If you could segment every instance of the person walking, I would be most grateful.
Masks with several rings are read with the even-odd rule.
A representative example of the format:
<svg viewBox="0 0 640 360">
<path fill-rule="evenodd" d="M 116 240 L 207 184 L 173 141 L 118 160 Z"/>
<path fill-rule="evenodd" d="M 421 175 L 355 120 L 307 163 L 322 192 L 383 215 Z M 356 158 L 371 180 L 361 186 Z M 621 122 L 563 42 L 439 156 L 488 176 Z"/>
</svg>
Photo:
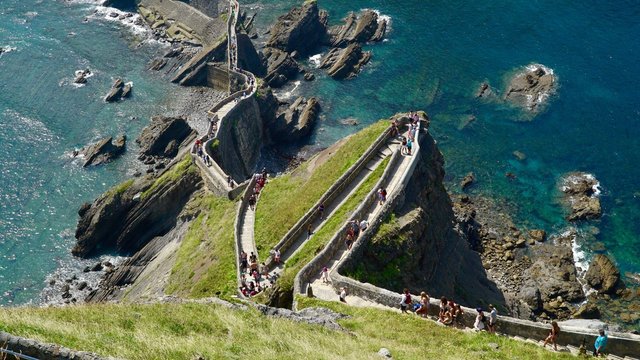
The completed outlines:
<svg viewBox="0 0 640 360">
<path fill-rule="evenodd" d="M 312 224 L 308 225 L 307 232 L 307 238 L 306 238 L 308 241 L 313 233 L 312 229 L 312 225 L 310 225 Z"/>
<path fill-rule="evenodd" d="M 347 289 L 346 287 L 341 287 L 340 289 L 339 300 L 344 303 L 346 303 Z"/>
<path fill-rule="evenodd" d="M 324 218 L 324 212 L 325 208 L 324 203 L 321 203 L 318 207 L 318 212 L 320 220 L 323 220 Z"/>
<path fill-rule="evenodd" d="M 599 330 L 599 335 L 596 339 L 594 345 L 593 357 L 597 357 L 603 355 L 603 351 L 606 346 L 608 339 L 608 337 L 605 332 L 603 328 Z"/>
<path fill-rule="evenodd" d="M 328 267 L 324 266 L 321 272 L 321 279 L 324 284 L 326 284 L 330 283 Z"/>
<path fill-rule="evenodd" d="M 483 311 L 482 312 L 482 308 L 478 308 L 475 310 L 479 313 L 478 314 L 474 323 L 474 328 L 476 331 L 480 331 L 485 330 L 485 326 L 486 318 Z"/>
<path fill-rule="evenodd" d="M 560 334 L 560 329 L 558 324 L 555 320 L 551 322 L 551 326 L 552 326 L 549 334 L 546 339 L 545 338 L 543 345 L 543 349 L 548 343 L 552 343 L 555 351 L 557 351 L 557 346 L 556 342 L 559 332 Z"/>
<path fill-rule="evenodd" d="M 490 309 L 489 321 L 488 326 L 488 331 L 491 333 L 495 333 L 496 328 L 495 328 L 497 321 L 497 311 L 495 307 L 491 304 L 487 307 Z"/>
<path fill-rule="evenodd" d="M 420 307 L 415 311 L 416 315 L 419 315 L 425 318 L 428 316 L 430 304 L 429 301 L 429 297 L 427 293 L 423 291 L 422 291 L 420 295 L 421 297 L 420 303 Z"/>
</svg>

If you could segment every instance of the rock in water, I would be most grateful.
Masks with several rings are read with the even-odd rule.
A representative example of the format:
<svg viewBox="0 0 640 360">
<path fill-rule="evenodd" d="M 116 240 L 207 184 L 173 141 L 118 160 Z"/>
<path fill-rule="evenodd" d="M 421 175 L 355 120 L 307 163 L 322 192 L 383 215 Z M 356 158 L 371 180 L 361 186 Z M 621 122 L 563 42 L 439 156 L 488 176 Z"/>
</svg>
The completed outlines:
<svg viewBox="0 0 640 360">
<path fill-rule="evenodd" d="M 300 66 L 289 54 L 281 50 L 273 48 L 268 48 L 263 51 L 267 59 L 267 75 L 265 76 L 265 80 L 271 87 L 276 88 L 284 85 L 287 81 L 295 79 L 300 72 Z"/>
<path fill-rule="evenodd" d="M 125 151 L 126 139 L 125 135 L 121 135 L 114 140 L 112 137 L 105 138 L 92 145 L 87 147 L 82 150 L 85 160 L 83 167 L 86 167 L 92 165 L 98 165 L 109 162 L 119 156 Z"/>
<path fill-rule="evenodd" d="M 122 89 L 122 91 L 121 98 L 128 98 L 131 94 L 132 87 L 132 83 L 130 82 L 128 83 L 126 83 Z"/>
<path fill-rule="evenodd" d="M 505 99 L 513 102 L 531 111 L 536 111 L 541 103 L 542 104 L 555 89 L 555 77 L 550 70 L 541 65 L 529 65 L 525 71 L 514 76 L 511 80 L 505 92 Z"/>
<path fill-rule="evenodd" d="M 332 47 L 342 47 L 352 43 L 364 43 L 370 41 L 381 41 L 386 30 L 386 21 L 379 20 L 378 14 L 371 10 L 364 10 L 359 17 L 353 12 L 348 15 L 344 25 L 335 26 L 330 29 L 331 43 Z"/>
<path fill-rule="evenodd" d="M 371 52 L 363 51 L 361 46 L 357 44 L 351 44 L 344 49 L 338 48 L 332 48 L 321 61 L 320 68 L 327 69 L 328 75 L 336 79 L 348 79 L 357 76 L 362 66 L 363 66 L 371 59 Z"/>
<path fill-rule="evenodd" d="M 614 294 L 620 285 L 620 275 L 619 271 L 613 262 L 605 255 L 596 254 L 593 259 L 585 276 L 587 283 L 601 294 Z"/>
<path fill-rule="evenodd" d="M 593 175 L 579 172 L 566 174 L 561 181 L 561 190 L 564 194 L 564 199 L 570 209 L 570 213 L 567 218 L 572 221 L 577 220 L 595 219 L 601 217 L 601 207 L 598 195 L 599 189 L 599 181 Z"/>
<path fill-rule="evenodd" d="M 317 121 L 320 108 L 318 101 L 314 97 L 307 99 L 300 97 L 284 111 L 278 114 L 274 122 L 270 127 L 269 131 L 274 139 L 285 142 L 293 142 L 298 141 L 308 136 Z"/>
<path fill-rule="evenodd" d="M 590 303 L 586 303 L 581 306 L 580 307 L 573 315 L 574 318 L 585 319 L 598 319 L 602 316 L 601 315 L 599 308 L 595 305 Z"/>
<path fill-rule="evenodd" d="M 306 55 L 323 43 L 327 37 L 327 13 L 318 9 L 316 1 L 306 1 L 303 6 L 299 8 L 295 7 L 291 9 L 289 13 L 279 17 L 276 23 L 270 30 L 271 36 L 267 42 L 266 47 L 276 48 L 284 51 L 290 53 L 297 51 L 302 55 Z"/>
<path fill-rule="evenodd" d="M 464 190 L 470 186 L 475 182 L 475 176 L 473 172 L 470 172 L 463 178 L 460 184 L 461 188 Z"/>
<path fill-rule="evenodd" d="M 152 118 L 151 124 L 144 128 L 140 136 L 136 139 L 136 143 L 140 145 L 140 153 L 149 156 L 157 156 L 171 158 L 176 157 L 178 148 L 177 146 L 169 146 L 172 142 L 178 145 L 182 143 L 194 133 L 184 117 L 172 117 L 156 116 Z"/>
<path fill-rule="evenodd" d="M 120 79 L 116 79 L 111 89 L 107 95 L 106 95 L 104 100 L 107 102 L 113 102 L 118 100 L 121 98 L 124 86 L 124 82 Z"/>
</svg>

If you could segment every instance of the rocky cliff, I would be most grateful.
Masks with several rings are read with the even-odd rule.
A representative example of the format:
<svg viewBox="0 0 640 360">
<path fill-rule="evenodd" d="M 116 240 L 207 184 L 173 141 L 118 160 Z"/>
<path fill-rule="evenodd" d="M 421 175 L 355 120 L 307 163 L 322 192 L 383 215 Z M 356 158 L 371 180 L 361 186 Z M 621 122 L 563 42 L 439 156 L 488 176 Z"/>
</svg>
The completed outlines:
<svg viewBox="0 0 640 360">
<path fill-rule="evenodd" d="M 365 251 L 362 262 L 349 271 L 348 275 L 400 293 L 405 286 L 417 292 L 424 290 L 433 296 L 442 296 L 453 297 L 456 301 L 469 306 L 485 305 L 489 303 L 504 305 L 505 299 L 494 283 L 488 279 L 478 254 L 470 249 L 464 236 L 458 231 L 450 198 L 443 185 L 444 170 L 443 166 L 444 160 L 433 139 L 429 134 L 424 134 L 421 141 L 421 159 L 405 191 L 405 198 L 394 210 L 391 216 L 386 220 Z"/>
</svg>

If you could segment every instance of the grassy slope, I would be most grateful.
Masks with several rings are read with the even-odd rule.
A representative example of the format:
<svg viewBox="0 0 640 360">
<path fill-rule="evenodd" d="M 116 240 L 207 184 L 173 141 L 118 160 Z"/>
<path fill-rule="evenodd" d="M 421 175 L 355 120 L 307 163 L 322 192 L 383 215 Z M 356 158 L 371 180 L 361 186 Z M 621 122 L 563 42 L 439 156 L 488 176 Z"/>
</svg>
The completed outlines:
<svg viewBox="0 0 640 360">
<path fill-rule="evenodd" d="M 176 165 L 175 165 L 169 170 L 161 175 L 151 186 L 151 187 L 142 193 L 141 198 L 143 199 L 150 195 L 154 193 L 156 189 L 165 184 L 169 182 L 173 182 L 188 173 L 198 172 L 197 166 L 191 156 L 192 155 L 188 155 Z"/>
<path fill-rule="evenodd" d="M 316 300 L 301 299 L 300 304 L 326 306 L 352 316 L 339 322 L 352 333 L 329 330 L 316 326 L 263 316 L 255 310 L 241 311 L 230 310 L 219 305 L 189 304 L 125 305 L 98 305 L 57 308 L 0 308 L 0 330 L 18 335 L 58 344 L 71 348 L 127 359 L 161 359 L 190 360 L 200 355 L 207 359 L 379 359 L 376 353 L 380 347 L 388 347 L 396 359 L 570 359 L 568 355 L 553 354 L 530 345 L 487 334 L 472 334 L 441 327 L 413 316 L 374 309 L 356 309 L 337 303 L 321 303 Z M 488 347 L 489 341 L 500 345 L 496 352 Z"/>
<path fill-rule="evenodd" d="M 387 157 L 365 180 L 349 198 L 327 221 L 322 228 L 319 229 L 304 246 L 304 247 L 287 261 L 284 272 L 278 281 L 282 289 L 289 290 L 293 288 L 293 281 L 297 273 L 320 252 L 349 218 L 353 212 L 364 200 L 368 194 L 381 177 L 391 158 Z"/>
<path fill-rule="evenodd" d="M 271 180 L 262 194 L 256 210 L 255 231 L 256 244 L 261 258 L 266 258 L 271 248 L 276 245 L 287 232 L 318 200 L 329 188 L 364 152 L 388 126 L 388 121 L 382 120 L 351 136 L 331 155 L 329 159 L 309 174 L 308 168 L 313 159 L 306 162 L 294 171 Z"/>
<path fill-rule="evenodd" d="M 226 299 L 236 293 L 236 271 L 234 237 L 234 222 L 236 214 L 236 203 L 223 198 L 212 195 L 207 195 L 202 198 L 200 206 L 202 210 L 199 216 L 194 220 L 180 246 L 177 259 L 172 270 L 166 292 L 183 297 L 198 298 L 217 295 Z"/>
</svg>

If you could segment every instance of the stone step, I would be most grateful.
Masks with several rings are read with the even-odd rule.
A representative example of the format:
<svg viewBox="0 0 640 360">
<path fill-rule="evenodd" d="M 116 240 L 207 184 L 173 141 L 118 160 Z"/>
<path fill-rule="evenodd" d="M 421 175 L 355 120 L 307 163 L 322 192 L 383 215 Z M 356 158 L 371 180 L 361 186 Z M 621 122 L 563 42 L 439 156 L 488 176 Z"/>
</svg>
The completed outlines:
<svg viewBox="0 0 640 360">
<path fill-rule="evenodd" d="M 624 360 L 624 358 L 616 356 L 617 355 L 610 354 L 608 356 L 607 354 L 607 359 L 610 360 Z"/>
<path fill-rule="evenodd" d="M 624 360 L 639 360 L 638 358 L 627 356 L 626 357 L 625 355 Z"/>
</svg>

